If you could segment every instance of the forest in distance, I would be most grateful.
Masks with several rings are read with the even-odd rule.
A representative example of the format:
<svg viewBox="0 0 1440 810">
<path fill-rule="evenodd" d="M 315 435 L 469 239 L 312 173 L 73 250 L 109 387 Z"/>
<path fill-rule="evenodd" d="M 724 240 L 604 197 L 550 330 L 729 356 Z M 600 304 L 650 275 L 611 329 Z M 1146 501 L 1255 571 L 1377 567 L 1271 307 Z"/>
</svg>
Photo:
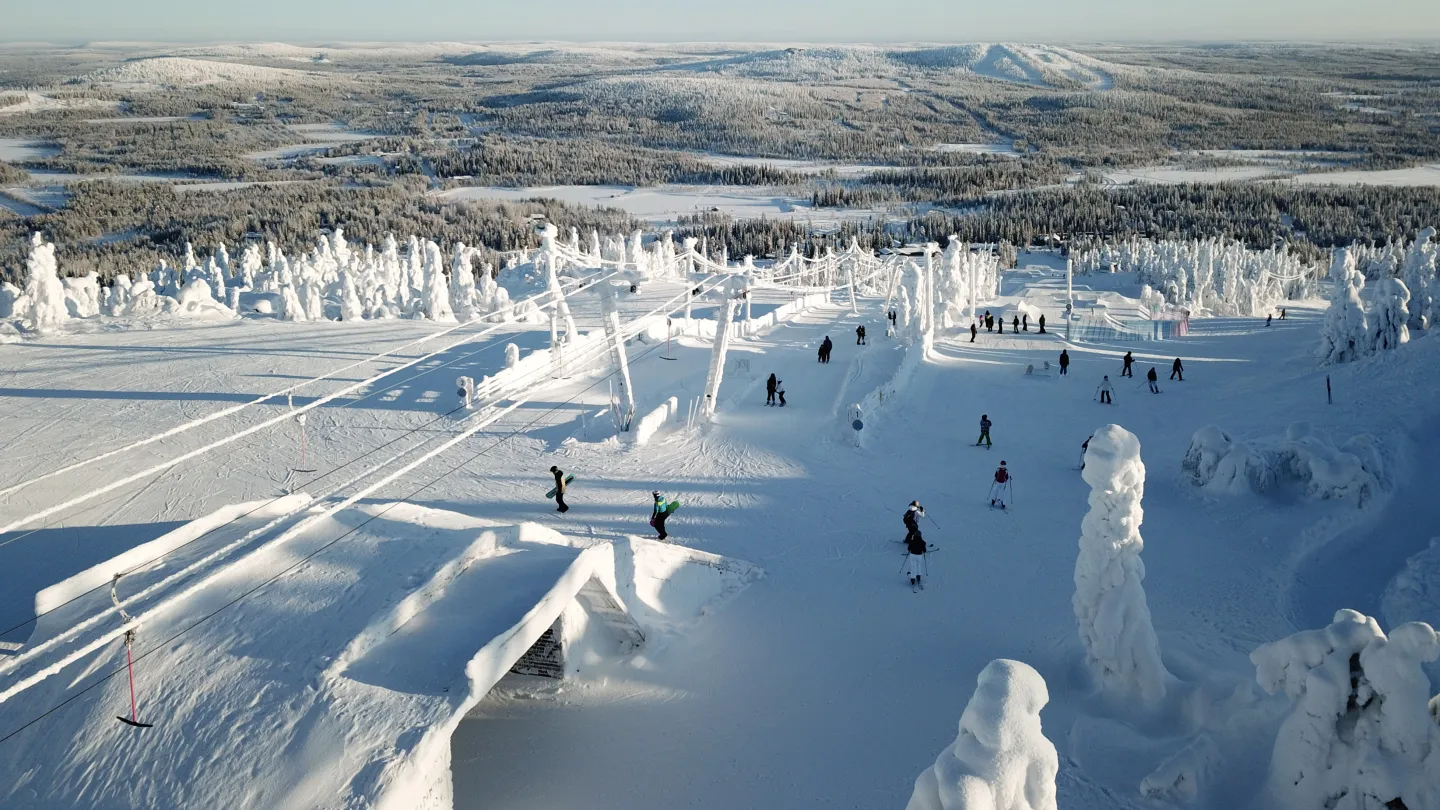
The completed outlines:
<svg viewBox="0 0 1440 810">
<path fill-rule="evenodd" d="M 29 231 L 42 230 L 60 246 L 67 272 L 110 275 L 178 256 L 185 245 L 264 239 L 291 251 L 309 246 L 317 230 L 342 225 L 356 237 L 377 243 L 385 233 L 416 233 L 498 252 L 533 246 L 536 217 L 585 232 L 661 231 L 706 237 L 716 252 L 763 257 L 797 244 L 811 251 L 856 240 L 869 248 L 949 238 L 1025 245 L 1054 238 L 1226 237 L 1260 248 L 1283 242 L 1311 254 L 1341 244 L 1407 239 L 1440 215 L 1440 184 L 1302 183 L 1293 180 L 1417 170 L 1440 164 L 1440 50 L 1435 47 L 1249 44 L 1214 46 L 1082 45 L 809 46 L 493 45 L 466 46 L 11 46 L 0 50 L 0 272 L 13 278 Z M 662 217 L 580 203 L 547 189 L 579 186 L 701 189 L 794 199 L 801 210 L 784 216 L 750 215 L 697 204 Z M 534 189 L 533 199 L 485 199 L 488 188 Z M 1173 172 L 1175 182 L 1149 182 L 1145 171 L 1158 166 Z"/>
</svg>

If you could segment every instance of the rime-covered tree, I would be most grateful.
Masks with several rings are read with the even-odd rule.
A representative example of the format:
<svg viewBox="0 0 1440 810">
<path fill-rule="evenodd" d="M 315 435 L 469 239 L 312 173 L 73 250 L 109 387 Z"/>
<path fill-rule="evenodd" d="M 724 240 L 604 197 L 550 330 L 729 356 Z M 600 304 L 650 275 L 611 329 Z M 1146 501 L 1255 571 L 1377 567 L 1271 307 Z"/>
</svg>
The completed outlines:
<svg viewBox="0 0 1440 810">
<path fill-rule="evenodd" d="M 1365 283 L 1348 248 L 1341 248 L 1334 252 L 1330 274 L 1333 287 L 1331 301 L 1324 320 L 1318 354 L 1322 362 L 1330 364 L 1351 362 L 1365 355 L 1370 347 L 1368 323 L 1360 295 Z"/>
</svg>

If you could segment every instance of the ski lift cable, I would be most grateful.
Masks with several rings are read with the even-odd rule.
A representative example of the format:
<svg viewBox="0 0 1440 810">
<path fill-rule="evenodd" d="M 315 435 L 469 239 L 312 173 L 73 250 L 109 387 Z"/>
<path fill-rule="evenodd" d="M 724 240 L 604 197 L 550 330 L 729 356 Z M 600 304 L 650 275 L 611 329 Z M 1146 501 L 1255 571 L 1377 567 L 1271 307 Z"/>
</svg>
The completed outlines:
<svg viewBox="0 0 1440 810">
<path fill-rule="evenodd" d="M 384 515 L 397 505 L 408 502 L 443 479 L 465 467 L 553 413 L 567 406 L 584 394 L 619 373 L 618 368 L 598 378 L 589 385 L 506 434 L 398 500 L 391 503 L 348 530 L 297 560 L 291 565 L 189 624 L 159 643 L 131 658 L 127 649 L 127 666 L 112 670 L 2 737 L 1 745 L 122 672 L 130 671 L 134 661 L 142 660 L 158 650 L 171 644 L 185 634 L 306 564 L 315 557 Z M 524 404 L 525 400 L 518 400 L 495 415 L 495 420 L 466 431 L 425 457 L 392 475 L 390 481 L 416 467 Z M 636 356 L 636 361 L 661 348 L 658 344 Z M 675 306 L 666 311 L 675 311 Z"/>
</svg>

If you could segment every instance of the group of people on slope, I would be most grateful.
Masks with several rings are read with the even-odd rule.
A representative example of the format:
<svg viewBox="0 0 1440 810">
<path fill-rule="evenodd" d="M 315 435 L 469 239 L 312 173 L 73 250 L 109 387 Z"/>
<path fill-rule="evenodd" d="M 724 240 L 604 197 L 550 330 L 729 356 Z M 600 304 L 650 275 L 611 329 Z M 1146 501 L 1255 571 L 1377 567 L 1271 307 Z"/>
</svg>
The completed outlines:
<svg viewBox="0 0 1440 810">
<path fill-rule="evenodd" d="M 679 507 L 679 500 L 666 500 L 658 490 L 652 492 L 652 511 L 649 521 L 650 525 L 657 531 L 657 539 L 663 541 L 668 537 L 665 526 L 666 519 Z M 550 469 L 555 481 L 554 498 L 557 504 L 556 511 L 562 514 L 569 511 L 569 507 L 565 500 L 565 496 L 568 490 L 568 484 L 565 472 L 553 464 Z"/>
<path fill-rule="evenodd" d="M 779 380 L 773 372 L 768 377 L 766 384 L 767 398 L 766 405 L 783 407 L 786 405 L 783 381 Z"/>
<path fill-rule="evenodd" d="M 1102 380 L 1096 391 L 1098 399 L 1101 404 L 1113 404 L 1113 386 L 1107 375 L 1103 375 Z M 1122 359 L 1122 369 L 1119 376 L 1133 378 L 1133 354 L 1128 350 Z M 1149 390 L 1153 393 L 1157 394 L 1161 392 L 1158 386 L 1158 376 L 1156 367 L 1152 366 L 1146 374 Z M 1175 358 L 1172 364 L 1171 380 L 1183 381 L 1183 364 L 1181 358 Z M 1059 360 L 1061 375 L 1068 374 L 1069 358 L 1068 351 L 1062 349 Z"/>
</svg>

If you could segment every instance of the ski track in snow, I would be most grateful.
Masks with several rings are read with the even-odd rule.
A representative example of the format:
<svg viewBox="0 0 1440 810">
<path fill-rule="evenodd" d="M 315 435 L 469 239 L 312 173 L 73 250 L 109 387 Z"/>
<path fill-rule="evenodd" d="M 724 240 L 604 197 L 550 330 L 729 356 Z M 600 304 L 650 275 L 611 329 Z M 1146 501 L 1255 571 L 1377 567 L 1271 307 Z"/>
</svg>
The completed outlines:
<svg viewBox="0 0 1440 810">
<path fill-rule="evenodd" d="M 664 431 L 644 449 L 584 438 L 579 417 L 605 408 L 605 385 L 565 404 L 591 382 L 582 376 L 560 381 L 438 462 L 374 494 L 395 498 L 478 449 L 497 442 L 489 454 L 424 493 L 420 503 L 500 521 L 532 520 L 580 536 L 645 535 L 651 489 L 683 502 L 669 526 L 673 541 L 756 563 L 768 576 L 730 604 L 646 655 L 646 666 L 600 681 L 537 687 L 526 679 L 503 683 L 455 733 L 453 766 L 458 809 L 522 807 L 671 808 L 682 795 L 695 808 L 903 806 L 915 778 L 949 742 L 981 667 L 998 656 L 1024 660 L 1045 676 L 1052 698 L 1041 719 L 1061 755 L 1059 806 L 1079 810 L 1143 806 L 1138 781 L 1187 740 L 1177 714 L 1139 722 L 1094 702 L 1082 673 L 1070 599 L 1077 540 L 1088 489 L 1075 470 L 1081 443 L 1096 427 L 1115 421 L 1138 435 L 1147 469 L 1144 534 L 1149 602 L 1167 666 L 1184 685 L 1254 683 L 1248 652 L 1343 606 L 1373 610 L 1388 568 L 1424 547 L 1433 531 L 1376 522 L 1385 509 L 1401 515 L 1432 495 L 1440 475 L 1408 458 L 1410 444 L 1432 439 L 1440 412 L 1427 385 L 1440 371 L 1440 352 L 1419 339 L 1387 360 L 1319 370 L 1310 359 L 1320 312 L 1301 305 L 1268 330 L 1259 319 L 1196 320 L 1188 338 L 1162 343 L 1068 344 L 1073 360 L 1068 377 L 1025 378 L 1024 366 L 1056 359 L 1064 340 L 1031 332 L 944 340 L 892 403 L 867 420 L 861 449 L 846 434 L 846 407 L 893 375 L 902 352 L 884 333 L 879 300 L 864 299 L 859 317 L 840 303 L 803 313 L 762 336 L 734 341 L 730 357 L 750 360 L 749 373 L 727 368 L 716 424 L 694 432 Z M 11 367 L 0 405 L 18 413 L 34 400 L 19 389 L 54 388 L 42 401 L 60 406 L 42 420 L 9 420 L 8 436 L 31 476 L 71 457 L 53 451 L 72 442 L 78 455 L 113 445 L 70 435 L 66 427 L 87 419 L 101 430 L 141 436 L 260 376 L 313 375 L 366 348 L 347 327 L 264 325 L 79 336 L 57 342 L 52 365 Z M 1398 451 L 1408 485 L 1362 513 L 1351 504 L 1202 499 L 1184 481 L 1179 465 L 1194 429 L 1213 422 L 1240 438 L 1274 435 L 1299 418 L 1339 440 L 1367 430 Z M 299 454 L 290 428 L 212 460 L 180 467 L 88 515 L 141 543 L 164 531 L 158 523 L 197 516 L 222 503 L 272 496 Z M 406 384 L 401 401 L 317 410 L 308 427 L 313 464 L 323 470 L 447 409 L 456 370 L 442 365 Z M 703 391 L 709 342 L 680 337 L 671 363 L 639 341 L 631 346 L 638 414 L 674 395 L 684 404 Z M 902 510 L 912 498 L 926 504 L 925 537 L 937 545 L 926 590 L 913 595 L 899 574 Z M 1239 807 L 1263 774 L 1266 750 L 1221 764 L 1197 808 Z M 38 733 L 80 734 L 129 700 L 122 683 L 111 683 L 11 743 Z M 65 535 L 49 528 L 0 552 L 9 584 L 42 587 L 37 560 Z M 123 661 L 123 647 L 114 641 L 36 692 L 40 703 Z M 182 695 L 189 677 L 157 656 L 141 672 L 141 689 Z M 1014 506 L 1007 513 L 989 509 L 986 496 L 991 473 L 1002 458 L 1015 473 Z M 577 474 L 565 517 L 542 498 L 551 463 Z M 65 384 L 110 392 L 124 404 L 103 415 L 65 395 Z M 213 638 L 253 655 L 256 629 L 220 619 Z M 994 310 L 1054 287 L 1054 279 L 1010 281 Z M 1357 581 L 1351 555 L 1381 538 L 1395 545 Z M 416 324 L 365 325 L 364 338 L 377 344 L 424 331 Z M 765 408 L 763 380 L 772 371 L 786 383 L 787 408 Z M 327 552 L 307 576 L 345 577 L 347 557 Z M 1377 412 L 1365 393 L 1383 386 L 1408 407 Z M 1093 402 L 1094 386 L 1108 372 L 1117 386 L 1114 407 Z M 972 447 L 981 412 L 991 415 L 994 450 Z M 1163 395 L 1145 393 L 1142 375 L 1152 364 L 1162 370 Z M 1186 360 L 1187 380 L 1166 383 L 1164 370 L 1177 353 Z M 1137 385 L 1118 377 L 1119 357 L 1134 349 Z M 818 365 L 814 349 L 827 333 L 835 343 L 835 360 Z M 19 767 L 26 753 L 0 744 L 0 766 Z M 229 574 L 246 583 L 272 569 L 258 564 Z M 868 323 L 871 346 L 854 346 L 854 325 Z M 1338 394 L 1334 407 L 1323 404 L 1327 372 Z M 0 707 L 0 734 L 17 716 Z M 262 602 L 246 613 L 278 619 Z M 174 658 L 189 660 L 192 640 Z"/>
</svg>

